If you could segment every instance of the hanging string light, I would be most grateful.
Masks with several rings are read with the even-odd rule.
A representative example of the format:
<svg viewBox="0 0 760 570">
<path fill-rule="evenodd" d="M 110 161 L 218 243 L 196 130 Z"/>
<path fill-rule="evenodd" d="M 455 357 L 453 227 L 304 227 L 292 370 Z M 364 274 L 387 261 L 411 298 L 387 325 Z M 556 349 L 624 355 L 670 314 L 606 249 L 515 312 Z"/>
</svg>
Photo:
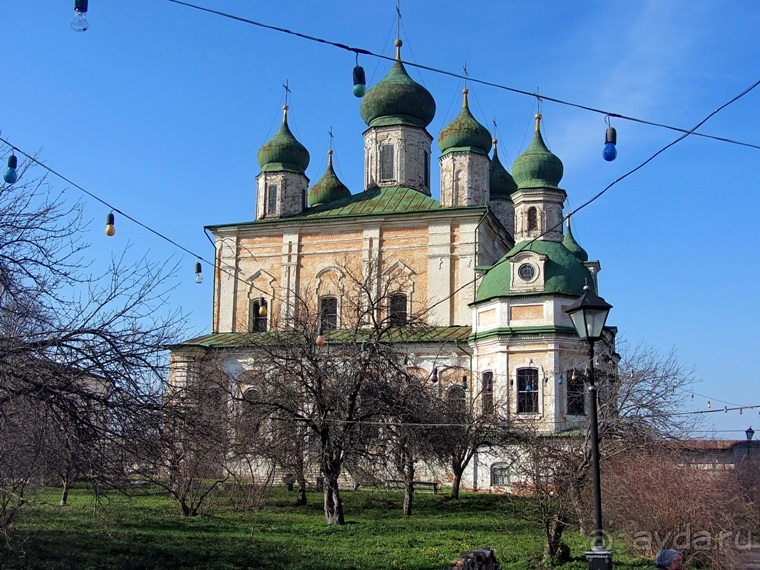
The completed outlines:
<svg viewBox="0 0 760 570">
<path fill-rule="evenodd" d="M 607 127 L 605 137 L 605 144 L 602 155 L 605 161 L 613 161 L 617 157 L 616 142 L 617 142 L 616 135 L 616 129 L 610 125 L 610 118 L 608 114 L 604 119 L 608 126 Z"/>
<path fill-rule="evenodd" d="M 7 164 L 7 169 L 3 177 L 5 182 L 9 184 L 14 184 L 18 180 L 17 165 L 17 158 L 12 150 L 11 154 L 8 159 Z"/>
<path fill-rule="evenodd" d="M 75 0 L 74 18 L 71 23 L 71 27 L 74 31 L 81 32 L 85 32 L 89 28 L 89 24 L 86 18 L 86 14 L 88 10 L 88 0 Z"/>
<path fill-rule="evenodd" d="M 201 284 L 205 281 L 204 280 L 202 272 L 202 267 L 201 263 L 198 259 L 195 264 L 195 281 L 197 284 Z"/>
<path fill-rule="evenodd" d="M 112 211 L 107 214 L 106 226 L 105 231 L 106 235 L 110 237 L 114 236 L 116 232 L 114 224 L 115 220 L 115 217 Z"/>
<path fill-rule="evenodd" d="M 358 98 L 363 97 L 366 92 L 366 77 L 364 69 L 359 65 L 358 58 L 358 53 L 356 53 L 356 64 L 353 70 L 353 94 Z"/>
<path fill-rule="evenodd" d="M 438 368 L 434 367 L 431 374 L 430 378 L 430 382 L 434 384 L 438 382 Z"/>
<path fill-rule="evenodd" d="M 462 379 L 461 386 L 463 390 L 467 390 L 468 388 L 467 376 L 465 375 L 463 375 Z"/>
<path fill-rule="evenodd" d="M 259 302 L 258 315 L 262 317 L 266 317 L 267 315 L 267 302 L 263 297 L 260 297 Z"/>
<path fill-rule="evenodd" d="M 315 340 L 315 343 L 317 347 L 321 347 L 325 345 L 326 344 L 326 340 L 324 336 L 322 331 L 322 327 L 321 323 L 320 323 L 317 336 Z"/>
</svg>

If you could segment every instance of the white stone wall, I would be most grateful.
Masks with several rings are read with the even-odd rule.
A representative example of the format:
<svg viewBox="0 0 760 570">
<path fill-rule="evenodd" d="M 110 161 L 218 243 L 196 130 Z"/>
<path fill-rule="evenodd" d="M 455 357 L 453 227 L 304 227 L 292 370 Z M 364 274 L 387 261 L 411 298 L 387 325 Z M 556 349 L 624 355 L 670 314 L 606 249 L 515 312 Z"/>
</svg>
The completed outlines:
<svg viewBox="0 0 760 570">
<path fill-rule="evenodd" d="M 481 206 L 487 204 L 490 196 L 490 179 L 489 172 L 490 160 L 488 156 L 470 152 L 459 152 L 453 151 L 440 157 L 441 202 L 444 207 L 471 206 Z"/>
<path fill-rule="evenodd" d="M 309 180 L 306 176 L 290 172 L 282 171 L 278 172 L 261 172 L 256 178 L 257 187 L 256 210 L 256 219 L 284 217 L 300 213 L 304 210 L 305 206 L 307 188 Z M 269 190 L 269 185 L 277 185 L 276 209 L 274 213 L 270 213 L 268 208 Z"/>
<path fill-rule="evenodd" d="M 561 241 L 563 237 L 563 206 L 566 195 L 565 190 L 537 189 L 520 190 L 512 195 L 514 206 L 514 216 L 515 222 L 514 235 L 516 243 L 536 238 L 551 228 L 553 229 L 538 239 L 552 241 Z M 538 226 L 536 230 L 528 230 L 528 212 L 531 207 L 536 207 Z"/>
<path fill-rule="evenodd" d="M 364 132 L 365 164 L 365 189 L 376 187 L 401 186 L 413 188 L 429 196 L 431 194 L 429 186 L 430 175 L 430 156 L 432 137 L 425 129 L 406 125 L 399 126 L 373 127 Z M 382 145 L 393 145 L 394 150 L 393 161 L 393 178 L 381 180 L 380 159 Z M 426 168 L 428 173 L 426 186 Z"/>
</svg>

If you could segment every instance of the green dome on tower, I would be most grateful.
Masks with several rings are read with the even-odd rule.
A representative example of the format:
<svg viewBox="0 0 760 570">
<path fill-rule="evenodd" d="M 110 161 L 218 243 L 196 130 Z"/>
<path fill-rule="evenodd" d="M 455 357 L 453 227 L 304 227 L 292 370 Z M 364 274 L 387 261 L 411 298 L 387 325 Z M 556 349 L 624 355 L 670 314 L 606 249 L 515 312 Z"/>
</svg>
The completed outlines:
<svg viewBox="0 0 760 570">
<path fill-rule="evenodd" d="M 468 89 L 463 89 L 463 105 L 461 111 L 454 121 L 444 128 L 438 136 L 438 147 L 443 154 L 453 151 L 468 151 L 488 155 L 492 142 L 490 134 L 486 128 L 475 119 L 468 107 Z"/>
<path fill-rule="evenodd" d="M 303 175 L 309 164 L 310 158 L 308 151 L 294 136 L 287 125 L 287 107 L 285 105 L 282 125 L 274 137 L 262 146 L 257 155 L 258 164 L 263 172 L 289 171 Z"/>
<path fill-rule="evenodd" d="M 562 243 L 545 240 L 537 240 L 518 244 L 487 272 L 477 290 L 476 301 L 482 301 L 492 298 L 514 295 L 547 294 L 561 294 L 571 296 L 582 296 L 584 286 L 588 283 L 593 283 L 593 278 L 588 268 L 584 266 L 580 259 L 566 248 Z M 545 273 L 542 289 L 534 292 L 522 292 L 510 293 L 511 273 L 512 268 L 509 259 L 523 251 L 531 251 L 546 257 L 544 268 Z"/>
<path fill-rule="evenodd" d="M 571 229 L 570 217 L 567 217 L 567 232 L 564 236 L 562 243 L 565 247 L 579 259 L 584 262 L 588 261 L 589 257 L 587 252 L 578 244 L 573 235 Z"/>
<path fill-rule="evenodd" d="M 493 147 L 494 151 L 489 170 L 490 182 L 490 195 L 491 199 L 498 198 L 511 200 L 510 195 L 517 190 L 517 185 L 512 177 L 499 160 L 498 156 L 497 147 L 498 141 L 493 139 Z"/>
<path fill-rule="evenodd" d="M 331 149 L 329 153 L 327 170 L 320 180 L 316 182 L 308 192 L 308 198 L 309 206 L 312 207 L 328 203 L 351 196 L 349 189 L 339 180 L 333 168 L 332 161 L 332 157 L 333 151 Z"/>
<path fill-rule="evenodd" d="M 362 100 L 360 111 L 362 118 L 369 127 L 408 124 L 425 128 L 434 118 L 436 107 L 433 97 L 423 86 L 411 79 L 400 60 L 400 52 L 401 40 L 396 40 L 397 51 L 396 60 L 386 77 L 367 91 Z"/>
<path fill-rule="evenodd" d="M 512 174 L 519 189 L 536 188 L 557 188 L 563 176 L 563 165 L 560 159 L 548 150 L 540 133 L 540 126 L 541 114 L 536 114 L 536 129 L 531 143 L 524 153 L 517 157 L 512 166 Z"/>
</svg>

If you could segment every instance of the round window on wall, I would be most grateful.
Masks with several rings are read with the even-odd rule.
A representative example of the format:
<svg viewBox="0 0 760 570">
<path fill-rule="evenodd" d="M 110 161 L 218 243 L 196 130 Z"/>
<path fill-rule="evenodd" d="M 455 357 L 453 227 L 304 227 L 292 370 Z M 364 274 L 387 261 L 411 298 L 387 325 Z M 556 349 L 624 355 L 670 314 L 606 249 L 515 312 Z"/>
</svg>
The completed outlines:
<svg viewBox="0 0 760 570">
<path fill-rule="evenodd" d="M 524 281 L 529 282 L 535 279 L 536 275 L 536 269 L 532 264 L 528 263 L 524 263 L 519 266 L 518 271 L 518 276 Z"/>
</svg>

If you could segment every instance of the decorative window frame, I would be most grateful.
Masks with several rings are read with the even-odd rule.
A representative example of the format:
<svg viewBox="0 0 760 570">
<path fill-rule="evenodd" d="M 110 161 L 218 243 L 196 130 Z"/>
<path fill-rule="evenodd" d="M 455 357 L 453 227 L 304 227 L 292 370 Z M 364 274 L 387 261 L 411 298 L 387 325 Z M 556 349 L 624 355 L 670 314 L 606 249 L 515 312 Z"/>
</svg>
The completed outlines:
<svg viewBox="0 0 760 570">
<path fill-rule="evenodd" d="M 545 267 L 548 260 L 548 256 L 531 251 L 522 251 L 510 258 L 510 292 L 539 292 L 544 290 L 545 284 Z M 519 275 L 519 269 L 523 264 L 528 264 L 532 266 L 534 270 L 533 278 L 527 281 L 522 279 Z"/>
<path fill-rule="evenodd" d="M 259 269 L 247 278 L 246 282 L 248 286 L 247 294 L 248 306 L 248 317 L 246 325 L 246 331 L 252 332 L 252 318 L 251 311 L 253 307 L 253 301 L 258 301 L 258 299 L 263 297 L 267 303 L 266 330 L 270 330 L 272 326 L 273 302 L 275 297 L 276 285 L 276 278 L 263 269 Z M 266 284 L 260 287 L 255 286 L 256 280 L 263 280 Z"/>
</svg>

